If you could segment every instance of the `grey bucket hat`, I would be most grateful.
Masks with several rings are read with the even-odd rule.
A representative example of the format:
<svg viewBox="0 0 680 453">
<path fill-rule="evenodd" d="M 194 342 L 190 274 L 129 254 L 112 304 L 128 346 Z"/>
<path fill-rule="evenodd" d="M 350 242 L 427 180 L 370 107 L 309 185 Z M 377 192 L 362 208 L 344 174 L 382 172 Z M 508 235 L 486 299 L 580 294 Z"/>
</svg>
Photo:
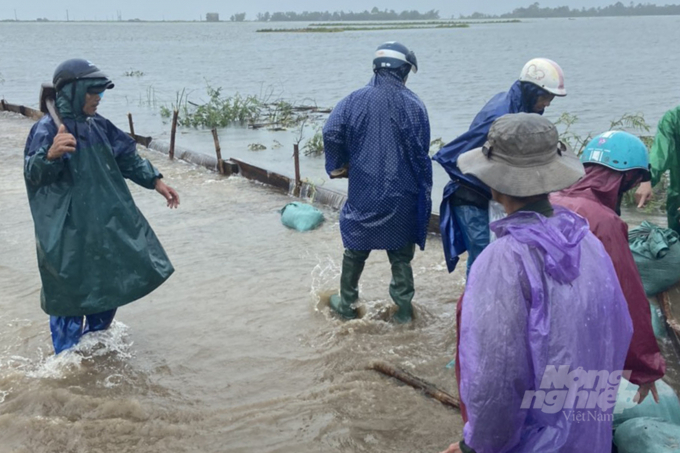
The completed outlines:
<svg viewBox="0 0 680 453">
<path fill-rule="evenodd" d="M 506 115 L 497 119 L 491 126 L 485 146 L 466 152 L 458 158 L 458 165 L 461 171 L 475 176 L 490 187 L 501 193 L 517 197 L 525 197 L 549 193 L 563 189 L 578 181 L 585 173 L 583 166 L 569 146 L 560 141 L 556 127 L 548 120 L 537 114 L 518 113 Z"/>
</svg>

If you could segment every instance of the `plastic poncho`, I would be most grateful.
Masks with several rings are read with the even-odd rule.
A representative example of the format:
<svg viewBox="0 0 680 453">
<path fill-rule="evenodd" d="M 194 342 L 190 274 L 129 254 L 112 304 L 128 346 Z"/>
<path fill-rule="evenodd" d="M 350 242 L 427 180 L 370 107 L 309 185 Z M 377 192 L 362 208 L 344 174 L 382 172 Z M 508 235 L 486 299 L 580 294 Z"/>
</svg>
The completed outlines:
<svg viewBox="0 0 680 453">
<path fill-rule="evenodd" d="M 464 427 L 464 442 L 478 453 L 532 452 L 609 452 L 611 448 L 612 422 L 590 420 L 590 414 L 610 421 L 617 392 L 613 385 L 611 404 L 588 409 L 570 409 L 564 397 L 567 390 L 575 391 L 574 379 L 559 380 L 549 369 L 567 366 L 570 373 L 581 367 L 586 371 L 603 371 L 608 374 L 622 369 L 632 331 L 631 321 L 613 266 L 602 245 L 589 230 L 585 219 L 557 206 L 554 215 L 548 219 L 535 212 L 518 212 L 489 225 L 499 238 L 487 247 L 473 264 L 464 297 L 460 341 L 461 399 L 466 405 L 469 420 Z M 551 376 L 543 406 L 537 399 L 522 408 L 526 393 L 546 388 L 543 375 Z"/>
<path fill-rule="evenodd" d="M 650 159 L 652 178 L 652 185 L 656 185 L 661 179 L 664 172 L 670 170 L 670 183 L 667 194 L 667 205 L 668 227 L 680 234 L 680 200 L 680 106 L 669 111 L 663 116 L 658 125 L 655 140 L 650 153 Z"/>
<path fill-rule="evenodd" d="M 440 229 L 448 270 L 452 273 L 459 260 L 458 256 L 467 250 L 461 231 L 462 226 L 458 222 L 453 212 L 454 195 L 460 186 L 462 181 L 467 187 L 478 192 L 487 199 L 492 198 L 489 188 L 477 178 L 471 175 L 465 175 L 458 169 L 457 162 L 458 157 L 466 152 L 484 145 L 491 125 L 497 118 L 510 113 L 531 113 L 536 102 L 542 90 L 534 85 L 517 81 L 512 86 L 509 91 L 500 93 L 493 97 L 475 117 L 468 131 L 446 145 L 433 156 L 433 160 L 439 163 L 449 175 L 451 180 L 444 189 L 442 202 L 440 208 Z"/>
<path fill-rule="evenodd" d="M 330 115 L 323 129 L 326 169 L 328 173 L 344 166 L 349 165 L 348 197 L 340 215 L 340 227 L 345 248 L 353 250 L 397 250 L 412 242 L 424 249 L 431 210 L 432 164 L 429 157 L 430 129 L 427 111 L 421 100 L 409 89 L 395 72 L 381 69 L 367 86 L 354 92 L 339 102 Z"/>
<path fill-rule="evenodd" d="M 633 185 L 633 181 L 628 182 L 624 181 L 632 172 L 617 172 L 600 165 L 586 165 L 586 176 L 570 187 L 551 196 L 551 202 L 568 208 L 587 219 L 591 230 L 603 244 L 613 263 L 633 322 L 634 332 L 625 365 L 626 369 L 632 371 L 630 379 L 633 383 L 639 385 L 659 380 L 665 373 L 665 364 L 654 335 L 649 304 L 645 291 L 628 243 L 628 226 L 616 213 L 622 189 Z"/>
<path fill-rule="evenodd" d="M 173 267 L 152 229 L 135 204 L 124 177 L 152 190 L 160 173 L 147 161 L 137 155 L 135 141 L 102 116 L 87 117 L 81 113 L 88 82 L 78 82 L 73 92 L 68 84 L 58 94 L 57 105 L 67 130 L 75 136 L 77 143 L 76 152 L 50 162 L 46 157 L 58 129 L 50 116 L 43 117 L 32 129 L 26 143 L 24 173 L 30 206 L 35 225 L 39 269 L 42 281 L 41 306 L 47 314 L 55 316 L 80 316 L 108 311 L 143 297 L 163 283 L 173 273 Z"/>
</svg>

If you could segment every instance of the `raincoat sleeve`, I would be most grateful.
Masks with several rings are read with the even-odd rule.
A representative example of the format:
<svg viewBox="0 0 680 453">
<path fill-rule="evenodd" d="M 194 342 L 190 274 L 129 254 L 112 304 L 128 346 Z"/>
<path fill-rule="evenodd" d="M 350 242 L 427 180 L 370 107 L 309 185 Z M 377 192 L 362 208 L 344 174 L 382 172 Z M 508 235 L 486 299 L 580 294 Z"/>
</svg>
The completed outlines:
<svg viewBox="0 0 680 453">
<path fill-rule="evenodd" d="M 110 121 L 106 120 L 106 127 L 107 137 L 112 147 L 116 161 L 123 176 L 139 185 L 148 189 L 154 189 L 157 179 L 163 177 L 158 171 L 148 160 L 143 158 L 138 155 L 136 147 L 136 142 L 131 137 L 111 123 Z"/>
<path fill-rule="evenodd" d="M 678 166 L 677 151 L 677 147 L 680 143 L 676 143 L 676 138 L 680 133 L 680 122 L 678 117 L 680 109 L 667 112 L 658 123 L 657 133 L 650 154 L 650 159 L 652 178 L 652 185 L 658 184 L 664 172 Z"/>
<path fill-rule="evenodd" d="M 406 149 L 406 153 L 416 174 L 419 188 L 418 203 L 418 223 L 419 227 L 418 238 L 421 250 L 424 249 L 431 212 L 431 192 L 433 183 L 432 164 L 429 154 L 430 134 L 430 125 L 426 107 L 419 101 L 412 110 L 408 110 L 408 119 L 402 126 L 402 135 Z"/>
<path fill-rule="evenodd" d="M 637 385 L 650 383 L 662 378 L 665 374 L 666 366 L 654 334 L 649 304 L 633 257 L 628 244 L 628 231 L 627 226 L 624 222 L 620 222 L 620 231 L 615 234 L 611 231 L 594 231 L 595 235 L 599 238 L 612 261 L 628 306 L 633 325 L 633 334 L 625 361 L 625 369 L 631 371 L 630 381 Z"/>
<path fill-rule="evenodd" d="M 347 147 L 347 124 L 345 116 L 345 109 L 349 98 L 345 98 L 333 109 L 323 129 L 323 135 L 325 158 L 325 168 L 328 175 L 334 170 L 341 168 L 349 164 L 349 155 Z"/>
<path fill-rule="evenodd" d="M 461 383 L 461 397 L 466 406 L 469 421 L 464 428 L 464 442 L 478 453 L 497 453 L 509 451 L 518 444 L 527 413 L 521 406 L 525 391 L 530 390 L 533 382 L 531 356 L 527 345 L 528 301 L 524 290 L 529 291 L 525 272 L 503 239 L 491 244 L 474 263 L 464 297 L 461 324 L 460 349 Z"/>
<path fill-rule="evenodd" d="M 24 170 L 24 175 L 27 182 L 35 187 L 45 186 L 58 181 L 63 173 L 65 168 L 64 157 L 51 161 L 47 159 L 47 154 L 57 133 L 57 128 L 53 121 L 49 117 L 45 117 L 33 126 L 27 140 L 24 152 L 25 159 Z"/>
</svg>

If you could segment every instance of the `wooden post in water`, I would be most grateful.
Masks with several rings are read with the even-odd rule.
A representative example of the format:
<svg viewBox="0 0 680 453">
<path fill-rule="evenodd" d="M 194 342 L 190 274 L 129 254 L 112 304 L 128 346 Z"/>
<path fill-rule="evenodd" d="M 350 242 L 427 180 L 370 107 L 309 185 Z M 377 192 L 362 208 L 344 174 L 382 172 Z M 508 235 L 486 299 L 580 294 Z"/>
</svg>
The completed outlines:
<svg viewBox="0 0 680 453">
<path fill-rule="evenodd" d="M 212 133 L 214 141 L 217 160 L 217 168 L 219 173 L 223 175 L 225 174 L 224 165 L 224 161 L 222 160 L 221 151 L 217 129 L 213 127 Z"/>
<path fill-rule="evenodd" d="M 433 398 L 448 406 L 460 409 L 460 403 L 459 399 L 448 393 L 438 389 L 433 385 L 403 370 L 401 370 L 385 362 L 376 362 L 371 365 L 372 369 L 384 374 L 395 378 L 415 388 L 423 391 L 424 393 Z"/>
<path fill-rule="evenodd" d="M 294 197 L 299 197 L 301 188 L 300 168 L 299 159 L 299 146 L 296 142 L 294 145 L 294 154 L 295 176 L 295 185 L 293 193 Z"/>
<path fill-rule="evenodd" d="M 129 123 L 130 133 L 133 136 L 135 136 L 135 132 L 134 127 L 132 115 L 133 114 L 129 113 L 127 114 Z"/>
<path fill-rule="evenodd" d="M 175 109 L 173 113 L 172 125 L 171 132 L 171 139 L 170 143 L 169 156 L 170 160 L 174 160 L 175 141 L 177 124 L 178 118 L 178 113 L 179 113 L 177 109 Z"/>
</svg>

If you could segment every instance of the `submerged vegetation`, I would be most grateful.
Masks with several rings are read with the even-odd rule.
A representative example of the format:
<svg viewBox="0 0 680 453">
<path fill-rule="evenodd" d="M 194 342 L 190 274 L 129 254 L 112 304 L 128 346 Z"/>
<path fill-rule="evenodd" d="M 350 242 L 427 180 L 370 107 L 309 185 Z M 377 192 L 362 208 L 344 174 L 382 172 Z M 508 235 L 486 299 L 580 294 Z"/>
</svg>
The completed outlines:
<svg viewBox="0 0 680 453">
<path fill-rule="evenodd" d="M 137 70 L 129 70 L 131 71 L 127 71 L 122 75 L 125 77 L 142 77 L 146 74 L 144 72 Z"/>
<path fill-rule="evenodd" d="M 555 123 L 558 127 L 562 126 L 562 131 L 560 134 L 560 138 L 571 147 L 578 156 L 582 154 L 585 147 L 593 137 L 600 133 L 589 133 L 584 136 L 573 131 L 572 126 L 579 121 L 579 117 L 565 111 Z M 651 128 L 645 119 L 643 113 L 631 114 L 626 112 L 621 118 L 611 121 L 608 130 L 624 130 L 639 135 L 648 147 L 652 144 L 653 138 L 647 135 L 640 135 L 649 133 Z"/>
<path fill-rule="evenodd" d="M 298 28 L 260 29 L 256 32 L 267 33 L 332 33 L 350 31 L 366 31 L 389 30 L 425 29 L 461 28 L 468 28 L 470 24 L 464 23 L 433 23 L 420 25 L 394 24 L 383 23 L 370 26 L 346 24 L 342 26 L 332 25 L 334 26 L 326 26 Z"/>
<path fill-rule="evenodd" d="M 176 93 L 176 98 L 174 102 L 160 106 L 160 113 L 163 118 L 171 118 L 174 110 L 178 110 L 178 126 L 201 128 L 222 128 L 232 125 L 246 125 L 251 128 L 256 129 L 264 128 L 275 131 L 283 131 L 296 127 L 300 127 L 306 122 L 316 123 L 322 120 L 325 114 L 330 113 L 330 109 L 325 109 L 312 105 L 296 105 L 283 99 L 271 100 L 271 93 L 258 96 L 253 95 L 243 96 L 239 93 L 229 96 L 224 95 L 221 88 L 215 88 L 209 85 L 206 89 L 209 101 L 202 103 L 197 103 L 189 100 L 189 94 L 184 90 Z"/>
<path fill-rule="evenodd" d="M 640 3 L 636 5 L 632 2 L 627 6 L 620 1 L 608 6 L 576 9 L 572 9 L 568 6 L 548 7 L 541 7 L 538 1 L 527 7 L 516 8 L 512 12 L 499 15 L 490 15 L 477 12 L 469 16 L 461 16 L 461 19 L 513 18 L 566 18 L 589 17 L 642 16 L 680 15 L 680 5 L 664 5 L 662 6 L 648 3 L 644 4 Z"/>
<path fill-rule="evenodd" d="M 322 131 L 319 126 L 315 131 L 315 133 L 305 144 L 302 149 L 305 155 L 308 156 L 317 157 L 323 155 L 324 151 L 323 136 Z"/>
<path fill-rule="evenodd" d="M 352 12 L 336 11 L 332 13 L 328 11 L 322 12 L 310 12 L 306 11 L 301 13 L 291 12 L 257 13 L 257 21 L 268 22 L 274 22 L 297 21 L 303 22 L 324 21 L 387 21 L 410 20 L 435 20 L 440 18 L 438 10 L 432 10 L 422 13 L 415 10 L 397 12 L 385 9 L 381 11 L 377 7 L 373 7 L 371 11 L 366 10 L 362 12 Z"/>
</svg>

